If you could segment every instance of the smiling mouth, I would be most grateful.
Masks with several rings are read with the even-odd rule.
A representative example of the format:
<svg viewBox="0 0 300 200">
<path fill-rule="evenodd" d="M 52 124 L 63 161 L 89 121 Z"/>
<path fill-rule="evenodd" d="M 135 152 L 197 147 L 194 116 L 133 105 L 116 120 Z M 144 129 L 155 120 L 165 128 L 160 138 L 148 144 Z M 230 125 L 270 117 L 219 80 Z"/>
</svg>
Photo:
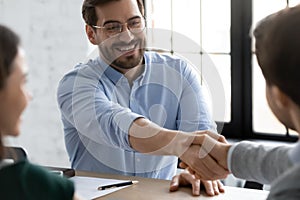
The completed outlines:
<svg viewBox="0 0 300 200">
<path fill-rule="evenodd" d="M 134 53 L 137 48 L 137 44 L 130 44 L 132 45 L 122 46 L 115 48 L 120 52 L 121 56 L 123 55 L 128 56 L 134 54 Z"/>
<path fill-rule="evenodd" d="M 131 51 L 135 49 L 136 45 L 130 45 L 130 46 L 118 48 L 119 51 L 124 52 Z"/>
</svg>

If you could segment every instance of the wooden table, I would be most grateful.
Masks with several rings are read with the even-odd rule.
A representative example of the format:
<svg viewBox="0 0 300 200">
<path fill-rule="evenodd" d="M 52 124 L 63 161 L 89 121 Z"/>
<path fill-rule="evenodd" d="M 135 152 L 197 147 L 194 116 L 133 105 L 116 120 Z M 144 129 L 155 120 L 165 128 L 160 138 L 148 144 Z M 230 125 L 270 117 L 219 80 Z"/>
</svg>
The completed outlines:
<svg viewBox="0 0 300 200">
<path fill-rule="evenodd" d="M 268 193 L 267 191 L 248 189 L 233 187 L 225 186 L 225 193 L 212 197 L 206 196 L 204 190 L 201 195 L 196 197 L 191 195 L 191 188 L 181 188 L 176 192 L 169 192 L 169 187 L 170 181 L 164 180 L 135 177 L 116 175 L 101 174 L 88 172 L 76 171 L 76 176 L 83 176 L 105 178 L 117 179 L 126 180 L 138 180 L 139 183 L 112 193 L 108 195 L 101 197 L 96 199 L 117 200 L 153 200 L 174 200 L 181 199 L 188 200 L 192 199 L 207 200 L 264 200 L 267 198 Z"/>
</svg>

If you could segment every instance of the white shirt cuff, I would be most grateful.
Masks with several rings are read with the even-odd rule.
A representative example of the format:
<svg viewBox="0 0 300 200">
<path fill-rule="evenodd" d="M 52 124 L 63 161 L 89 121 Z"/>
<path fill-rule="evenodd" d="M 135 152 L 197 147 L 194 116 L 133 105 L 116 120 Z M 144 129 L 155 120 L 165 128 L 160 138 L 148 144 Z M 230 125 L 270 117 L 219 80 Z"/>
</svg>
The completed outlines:
<svg viewBox="0 0 300 200">
<path fill-rule="evenodd" d="M 232 144 L 232 145 L 229 150 L 227 156 L 227 163 L 229 172 L 233 172 L 230 170 L 233 168 L 231 166 L 232 154 L 235 148 L 238 144 L 239 143 L 236 143 Z"/>
</svg>

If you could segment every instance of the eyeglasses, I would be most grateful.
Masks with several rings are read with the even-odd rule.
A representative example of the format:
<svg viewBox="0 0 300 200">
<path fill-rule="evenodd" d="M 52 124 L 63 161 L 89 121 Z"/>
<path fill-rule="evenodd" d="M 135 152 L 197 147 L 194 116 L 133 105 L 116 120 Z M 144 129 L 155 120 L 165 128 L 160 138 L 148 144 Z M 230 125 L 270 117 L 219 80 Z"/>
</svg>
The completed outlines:
<svg viewBox="0 0 300 200">
<path fill-rule="evenodd" d="M 122 32 L 123 30 L 123 25 L 126 25 L 128 30 L 132 33 L 135 34 L 141 33 L 145 28 L 145 22 L 144 18 L 137 17 L 127 21 L 126 23 L 114 22 L 109 22 L 107 23 L 103 26 L 99 26 L 93 25 L 92 27 L 99 29 L 103 29 L 108 36 L 114 36 Z"/>
</svg>

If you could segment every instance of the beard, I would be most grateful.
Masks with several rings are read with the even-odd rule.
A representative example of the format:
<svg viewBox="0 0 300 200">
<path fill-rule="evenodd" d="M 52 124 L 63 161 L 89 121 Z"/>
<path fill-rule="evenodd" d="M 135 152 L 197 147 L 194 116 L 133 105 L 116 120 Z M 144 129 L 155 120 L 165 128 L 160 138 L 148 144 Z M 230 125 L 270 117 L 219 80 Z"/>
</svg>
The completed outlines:
<svg viewBox="0 0 300 200">
<path fill-rule="evenodd" d="M 135 50 L 137 51 L 136 55 L 132 55 L 126 56 L 127 55 L 122 55 L 118 58 L 114 60 L 111 64 L 112 67 L 114 67 L 122 69 L 130 69 L 135 67 L 140 64 L 143 58 L 144 52 L 145 52 L 144 49 L 139 49 Z"/>
<path fill-rule="evenodd" d="M 125 69 L 123 70 L 131 69 L 137 66 L 142 62 L 144 53 L 145 51 L 145 46 L 146 42 L 145 39 L 144 34 L 140 34 L 143 35 L 139 37 L 135 36 L 133 40 L 128 43 L 122 42 L 116 42 L 117 38 L 115 37 L 109 38 L 101 43 L 99 46 L 100 55 L 109 65 L 118 70 L 119 69 L 120 70 Z"/>
</svg>

